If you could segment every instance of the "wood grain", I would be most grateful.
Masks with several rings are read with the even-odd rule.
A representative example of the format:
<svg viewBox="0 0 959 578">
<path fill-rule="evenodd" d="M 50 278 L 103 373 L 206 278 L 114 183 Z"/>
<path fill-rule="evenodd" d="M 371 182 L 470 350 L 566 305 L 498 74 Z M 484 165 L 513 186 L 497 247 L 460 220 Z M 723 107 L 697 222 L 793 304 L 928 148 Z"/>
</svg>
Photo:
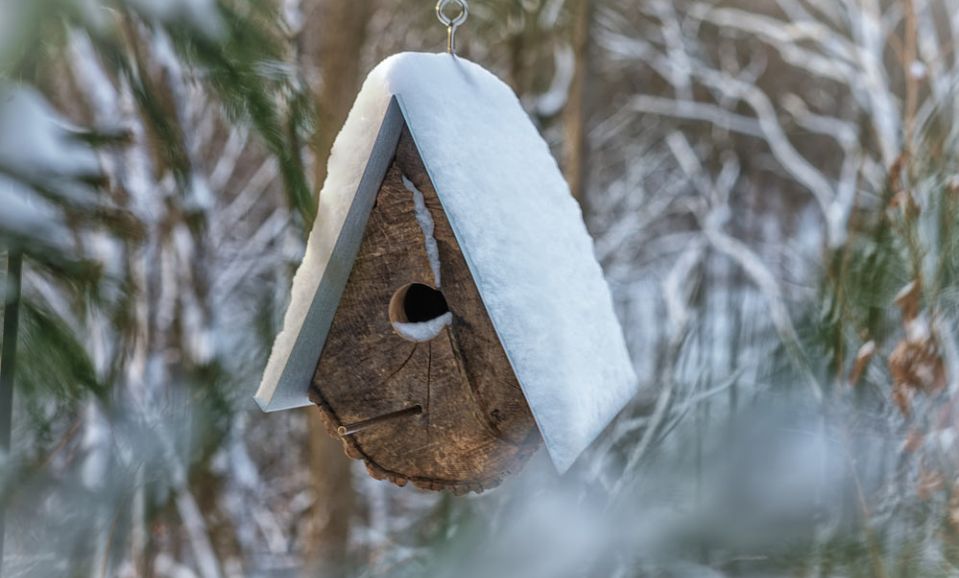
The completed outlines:
<svg viewBox="0 0 959 578">
<path fill-rule="evenodd" d="M 537 428 L 445 215 L 408 130 L 404 127 L 395 158 L 386 175 L 371 212 L 356 261 L 353 266 L 312 381 L 310 397 L 322 410 L 332 436 L 337 428 L 416 405 L 423 407 L 423 414 L 391 420 L 342 439 L 347 455 L 365 461 L 372 476 L 402 485 L 409 481 L 422 488 L 456 492 L 481 491 L 498 484 L 504 476 L 521 467 L 541 442 Z M 434 284 L 421 228 L 416 221 L 412 195 L 402 184 L 404 174 L 421 192 L 435 224 L 435 236 L 440 253 L 442 289 L 453 315 L 453 323 L 430 342 L 415 344 L 397 335 L 390 324 L 387 307 L 395 290 L 410 282 Z"/>
</svg>

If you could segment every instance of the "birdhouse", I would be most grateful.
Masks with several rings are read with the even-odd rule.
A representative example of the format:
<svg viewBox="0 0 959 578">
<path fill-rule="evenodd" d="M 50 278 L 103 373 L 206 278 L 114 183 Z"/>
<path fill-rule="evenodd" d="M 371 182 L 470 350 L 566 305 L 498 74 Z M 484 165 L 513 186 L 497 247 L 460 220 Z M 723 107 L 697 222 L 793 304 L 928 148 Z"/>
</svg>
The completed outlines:
<svg viewBox="0 0 959 578">
<path fill-rule="evenodd" d="M 323 414 L 330 433 L 342 440 L 347 455 L 364 460 L 372 476 L 431 489 L 483 491 L 520 467 L 542 442 L 560 473 L 565 471 L 636 392 L 636 381 L 612 303 L 580 211 L 548 149 L 511 90 L 484 68 L 449 54 L 404 53 L 387 59 L 370 73 L 333 148 L 312 234 L 293 284 L 291 300 L 255 400 L 265 412 L 315 404 Z"/>
</svg>

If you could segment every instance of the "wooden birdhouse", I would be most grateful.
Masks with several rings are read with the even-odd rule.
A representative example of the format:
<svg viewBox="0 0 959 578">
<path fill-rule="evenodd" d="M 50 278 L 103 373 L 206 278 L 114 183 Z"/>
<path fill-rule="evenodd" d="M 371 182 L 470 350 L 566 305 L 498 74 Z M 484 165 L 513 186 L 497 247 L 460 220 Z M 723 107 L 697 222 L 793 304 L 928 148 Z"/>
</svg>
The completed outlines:
<svg viewBox="0 0 959 578">
<path fill-rule="evenodd" d="M 636 381 L 612 304 L 579 209 L 547 148 L 511 90 L 485 69 L 453 55 L 407 53 L 388 58 L 370 74 L 332 150 L 317 219 L 294 283 L 291 301 L 255 400 L 267 412 L 314 403 L 322 411 L 331 434 L 342 439 L 347 455 L 365 461 L 372 476 L 432 489 L 483 491 L 517 469 L 543 441 L 558 470 L 563 473 L 635 393 Z"/>
</svg>

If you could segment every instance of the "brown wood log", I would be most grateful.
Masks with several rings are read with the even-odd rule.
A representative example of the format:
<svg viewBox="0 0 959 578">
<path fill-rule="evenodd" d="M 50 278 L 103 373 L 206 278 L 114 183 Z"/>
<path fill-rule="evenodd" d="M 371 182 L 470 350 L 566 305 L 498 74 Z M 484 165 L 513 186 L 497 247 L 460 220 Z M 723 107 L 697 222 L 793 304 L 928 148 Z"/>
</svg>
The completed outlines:
<svg viewBox="0 0 959 578">
<path fill-rule="evenodd" d="M 403 485 L 409 481 L 422 488 L 460 493 L 488 489 L 522 466 L 541 442 L 538 430 L 436 194 L 408 131 L 404 129 L 394 160 L 377 195 L 358 254 L 333 320 L 310 390 L 311 399 L 321 408 L 330 434 L 341 438 L 347 455 L 365 461 L 372 476 Z M 403 185 L 403 175 L 421 192 L 434 222 L 434 236 L 439 250 L 442 292 L 453 321 L 430 341 L 417 343 L 400 336 L 390 323 L 389 304 L 397 290 L 413 282 L 431 286 L 434 282 L 422 229 L 416 219 L 412 193 Z M 351 426 L 364 425 L 353 434 Z"/>
</svg>

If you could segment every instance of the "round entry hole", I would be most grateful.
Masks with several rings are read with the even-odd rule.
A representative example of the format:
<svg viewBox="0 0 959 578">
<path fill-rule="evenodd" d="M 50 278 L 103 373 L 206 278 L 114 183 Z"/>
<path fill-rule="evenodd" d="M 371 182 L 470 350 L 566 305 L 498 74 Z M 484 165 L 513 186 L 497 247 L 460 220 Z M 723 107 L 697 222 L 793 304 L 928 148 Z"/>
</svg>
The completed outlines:
<svg viewBox="0 0 959 578">
<path fill-rule="evenodd" d="M 389 319 L 395 331 L 402 337 L 409 340 L 419 342 L 428 341 L 439 335 L 443 328 L 451 322 L 452 318 L 447 302 L 442 292 L 428 285 L 421 283 L 410 283 L 398 289 L 393 295 L 389 304 Z"/>
</svg>

